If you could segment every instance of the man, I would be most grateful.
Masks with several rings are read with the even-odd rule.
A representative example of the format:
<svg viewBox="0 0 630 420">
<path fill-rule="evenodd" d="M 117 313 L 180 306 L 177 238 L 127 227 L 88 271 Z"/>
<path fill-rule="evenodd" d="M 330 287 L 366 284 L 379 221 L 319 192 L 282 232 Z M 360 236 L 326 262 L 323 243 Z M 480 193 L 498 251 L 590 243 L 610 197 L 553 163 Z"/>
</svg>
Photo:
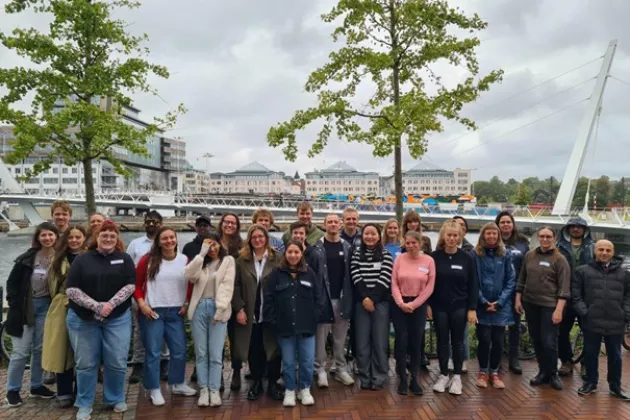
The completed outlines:
<svg viewBox="0 0 630 420">
<path fill-rule="evenodd" d="M 311 246 L 308 241 L 308 227 L 305 223 L 298 221 L 290 224 L 289 231 L 291 236 L 290 239 L 295 240 L 303 244 L 305 248 L 304 255 L 307 264 L 318 276 L 318 278 L 323 279 L 322 268 L 322 259 L 315 247 Z"/>
<path fill-rule="evenodd" d="M 353 250 L 350 244 L 340 237 L 340 220 L 337 214 L 328 214 L 324 221 L 326 232 L 324 237 L 317 242 L 315 248 L 320 256 L 324 288 L 325 292 L 322 296 L 324 300 L 324 312 L 316 333 L 316 349 L 314 365 L 314 369 L 317 376 L 317 383 L 320 388 L 328 388 L 328 379 L 326 371 L 326 343 L 332 329 L 334 363 L 335 371 L 334 378 L 346 386 L 352 386 L 355 382 L 347 371 L 344 349 L 349 326 L 349 321 L 352 310 L 352 285 L 349 272 L 350 260 Z"/>
<path fill-rule="evenodd" d="M 197 234 L 195 238 L 190 242 L 186 244 L 183 248 L 182 253 L 187 256 L 190 262 L 196 256 L 200 253 L 204 239 L 208 236 L 211 231 L 211 218 L 206 215 L 199 215 L 195 221 L 195 229 Z"/>
<path fill-rule="evenodd" d="M 260 225 L 264 227 L 269 232 L 274 222 L 274 218 L 272 213 L 268 210 L 264 209 L 257 209 L 252 216 L 252 223 Z M 270 246 L 280 253 L 284 255 L 284 244 L 282 240 L 274 236 L 269 235 Z"/>
<path fill-rule="evenodd" d="M 574 275 L 579 266 L 590 264 L 593 260 L 593 243 L 590 230 L 586 221 L 580 217 L 570 218 L 566 225 L 561 230 L 557 246 L 560 252 L 564 255 L 572 269 L 572 274 Z M 577 317 L 579 325 L 581 325 L 581 319 L 575 311 L 572 301 L 568 301 L 565 308 L 565 312 L 560 327 L 558 343 L 559 355 L 562 365 L 558 372 L 560 376 L 569 376 L 573 370 L 573 366 L 571 362 L 574 357 L 570 340 L 570 333 Z M 582 363 L 581 375 L 584 378 L 586 374 L 585 367 L 585 363 Z"/>
<path fill-rule="evenodd" d="M 575 312 L 584 320 L 582 325 L 584 336 L 584 359 L 586 367 L 586 379 L 584 385 L 578 390 L 578 394 L 586 395 L 597 391 L 598 375 L 598 361 L 602 339 L 604 340 L 608 361 L 608 372 L 607 376 L 610 394 L 625 401 L 630 401 L 630 397 L 621 390 L 622 365 L 621 348 L 624 337 L 626 322 L 630 321 L 630 273 L 622 267 L 623 259 L 614 255 L 614 246 L 609 240 L 600 240 L 595 245 L 595 261 L 587 265 L 583 265 L 576 270 L 572 286 L 572 299 Z"/>
<path fill-rule="evenodd" d="M 308 201 L 303 201 L 297 208 L 298 221 L 304 224 L 307 230 L 306 237 L 306 241 L 309 245 L 313 245 L 320 239 L 324 236 L 324 232 L 312 223 L 313 209 L 312 205 Z M 291 237 L 291 232 L 289 229 L 282 237 L 282 241 L 286 244 Z"/>
<path fill-rule="evenodd" d="M 354 248 L 360 247 L 361 243 L 361 231 L 358 227 L 359 218 L 359 214 L 357 210 L 351 207 L 346 207 L 343 211 L 342 215 L 343 221 L 343 229 L 341 232 L 341 238 L 347 242 Z"/>
<path fill-rule="evenodd" d="M 130 242 L 126 252 L 130 255 L 136 266 L 142 257 L 148 253 L 152 246 L 156 235 L 162 225 L 163 219 L 160 213 L 154 210 L 145 213 L 144 220 L 145 235 Z M 138 383 L 142 377 L 142 373 L 145 353 L 137 317 L 137 305 L 134 299 L 132 301 L 133 339 L 132 372 L 129 378 L 129 383 Z M 169 362 L 168 364 L 169 353 L 165 342 L 162 349 L 162 360 L 160 366 L 160 375 L 162 380 L 166 380 L 168 376 Z"/>
<path fill-rule="evenodd" d="M 51 205 L 51 215 L 53 223 L 59 232 L 60 235 L 63 234 L 68 227 L 72 214 L 72 209 L 70 205 L 67 201 L 63 200 L 55 200 Z"/>
</svg>

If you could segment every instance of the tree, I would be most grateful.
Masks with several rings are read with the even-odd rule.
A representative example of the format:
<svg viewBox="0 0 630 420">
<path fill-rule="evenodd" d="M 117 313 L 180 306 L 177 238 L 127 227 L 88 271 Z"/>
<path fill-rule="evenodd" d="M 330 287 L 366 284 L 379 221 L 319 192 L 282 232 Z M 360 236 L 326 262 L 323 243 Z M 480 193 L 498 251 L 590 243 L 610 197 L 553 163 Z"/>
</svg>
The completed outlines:
<svg viewBox="0 0 630 420">
<path fill-rule="evenodd" d="M 572 203 L 572 207 L 582 208 L 584 207 L 585 199 L 586 194 L 589 181 L 588 177 L 580 177 L 577 184 Z M 590 199 L 592 200 L 592 192 L 588 195 L 591 195 Z"/>
<path fill-rule="evenodd" d="M 598 208 L 606 208 L 610 200 L 611 188 L 610 177 L 602 175 L 595 183 L 595 191 L 594 191 Z"/>
<path fill-rule="evenodd" d="M 519 184 L 517 189 L 517 193 L 515 197 L 513 197 L 512 202 L 517 205 L 525 206 L 530 204 L 532 200 L 531 191 L 528 187 L 523 184 Z"/>
<path fill-rule="evenodd" d="M 127 22 L 112 18 L 112 13 L 118 9 L 139 7 L 139 3 L 132 0 L 97 1 L 93 0 L 12 0 L 5 7 L 5 12 L 11 14 L 20 13 L 30 8 L 35 12 L 53 15 L 48 34 L 33 29 L 14 29 L 11 34 L 0 33 L 0 41 L 5 47 L 30 60 L 34 67 L 0 68 L 0 84 L 7 92 L 0 100 L 0 121 L 5 121 L 15 126 L 13 149 L 7 160 L 11 163 L 19 162 L 36 151 L 44 153 L 43 159 L 24 177 L 29 178 L 49 168 L 60 156 L 66 164 L 71 165 L 81 162 L 83 166 L 87 213 L 95 212 L 92 160 L 107 159 L 119 173 L 129 177 L 130 172 L 124 165 L 117 151 L 121 149 L 140 155 L 147 155 L 146 142 L 161 130 L 172 127 L 178 115 L 185 111 L 183 104 L 146 127 L 138 128 L 125 123 L 121 117 L 124 108 L 132 105 L 131 94 L 142 92 L 158 95 L 147 81 L 149 74 L 168 79 L 169 73 L 165 67 L 150 63 L 143 58 L 150 52 L 142 44 L 148 39 L 147 35 L 133 36 L 126 32 Z M 31 97 L 30 110 L 24 111 L 15 107 L 16 103 Z"/>
<path fill-rule="evenodd" d="M 618 181 L 616 182 L 613 190 L 612 201 L 613 203 L 618 204 L 625 207 L 626 201 L 627 189 L 625 185 L 625 178 L 623 177 Z"/>
<path fill-rule="evenodd" d="M 324 150 L 334 130 L 340 139 L 367 144 L 373 147 L 373 155 L 382 157 L 394 154 L 394 179 L 397 217 L 401 220 L 403 211 L 402 168 L 402 143 L 404 139 L 412 157 L 417 159 L 426 151 L 428 133 L 443 131 L 443 120 L 455 120 L 472 130 L 477 127 L 473 121 L 459 115 L 463 105 L 477 99 L 480 93 L 502 78 L 502 71 L 493 71 L 484 76 L 479 76 L 479 66 L 475 50 L 481 41 L 475 36 L 457 37 L 450 30 L 471 34 L 486 28 L 487 24 L 476 14 L 469 16 L 442 0 L 338 0 L 336 6 L 321 18 L 327 23 L 340 22 L 332 34 L 334 42 L 343 39 L 345 45 L 329 55 L 330 61 L 310 74 L 305 86 L 306 92 L 317 93 L 318 102 L 316 106 L 296 112 L 290 120 L 271 127 L 267 135 L 268 143 L 273 147 L 283 146 L 283 153 L 288 160 L 293 161 L 297 158 L 296 132 L 316 121 L 323 120 L 323 125 L 307 154 L 310 158 Z M 442 59 L 454 66 L 465 65 L 470 76 L 452 88 L 445 87 L 440 76 L 434 73 L 432 65 Z M 361 105 L 350 102 L 360 85 L 372 90 L 369 101 Z"/>
</svg>

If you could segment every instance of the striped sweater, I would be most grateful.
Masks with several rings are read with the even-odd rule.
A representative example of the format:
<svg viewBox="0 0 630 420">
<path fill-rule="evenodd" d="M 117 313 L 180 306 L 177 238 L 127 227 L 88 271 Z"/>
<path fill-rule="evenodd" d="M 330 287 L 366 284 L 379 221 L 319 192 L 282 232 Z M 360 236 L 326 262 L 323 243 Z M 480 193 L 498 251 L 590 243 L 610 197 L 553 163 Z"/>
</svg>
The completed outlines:
<svg viewBox="0 0 630 420">
<path fill-rule="evenodd" d="M 375 260 L 373 250 L 369 249 L 365 249 L 365 256 L 361 258 L 361 248 L 354 250 L 350 265 L 350 273 L 355 292 L 356 299 L 361 303 L 367 296 L 375 303 L 388 300 L 390 295 L 390 290 L 393 264 L 393 260 L 391 254 L 383 248 L 381 260 Z"/>
</svg>

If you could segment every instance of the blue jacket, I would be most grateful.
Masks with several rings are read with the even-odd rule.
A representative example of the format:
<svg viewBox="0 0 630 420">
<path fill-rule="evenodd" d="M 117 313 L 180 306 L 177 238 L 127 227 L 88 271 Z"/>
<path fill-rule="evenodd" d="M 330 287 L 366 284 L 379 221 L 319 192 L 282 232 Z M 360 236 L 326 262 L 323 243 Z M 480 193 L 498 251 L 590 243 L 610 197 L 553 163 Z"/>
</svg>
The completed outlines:
<svg viewBox="0 0 630 420">
<path fill-rule="evenodd" d="M 525 241 L 517 241 L 512 245 L 505 245 L 511 257 L 512 263 L 514 267 L 515 271 L 515 277 L 518 279 L 523 262 L 525 254 L 530 250 L 529 243 Z"/>
<path fill-rule="evenodd" d="M 485 256 L 478 256 L 475 251 L 472 254 L 477 270 L 479 282 L 479 294 L 477 314 L 480 325 L 495 326 L 505 326 L 514 324 L 513 306 L 513 302 L 516 286 L 516 282 L 515 271 L 508 251 L 502 256 L 496 256 L 496 249 L 485 249 Z M 498 302 L 498 308 L 497 312 L 490 312 L 486 311 L 487 304 L 494 301 Z"/>
</svg>

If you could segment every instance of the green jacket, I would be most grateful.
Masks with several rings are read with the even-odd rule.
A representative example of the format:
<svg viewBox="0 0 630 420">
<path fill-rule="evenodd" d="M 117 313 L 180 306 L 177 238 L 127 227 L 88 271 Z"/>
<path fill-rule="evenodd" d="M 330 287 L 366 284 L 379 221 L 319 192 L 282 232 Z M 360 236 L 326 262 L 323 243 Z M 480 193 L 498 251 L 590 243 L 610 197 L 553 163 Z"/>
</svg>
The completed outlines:
<svg viewBox="0 0 630 420">
<path fill-rule="evenodd" d="M 322 237 L 326 234 L 314 224 L 312 224 L 307 234 L 306 242 L 311 246 L 314 246 Z M 282 240 L 286 247 L 286 245 L 291 238 L 291 233 L 289 229 L 282 235 Z"/>
</svg>

